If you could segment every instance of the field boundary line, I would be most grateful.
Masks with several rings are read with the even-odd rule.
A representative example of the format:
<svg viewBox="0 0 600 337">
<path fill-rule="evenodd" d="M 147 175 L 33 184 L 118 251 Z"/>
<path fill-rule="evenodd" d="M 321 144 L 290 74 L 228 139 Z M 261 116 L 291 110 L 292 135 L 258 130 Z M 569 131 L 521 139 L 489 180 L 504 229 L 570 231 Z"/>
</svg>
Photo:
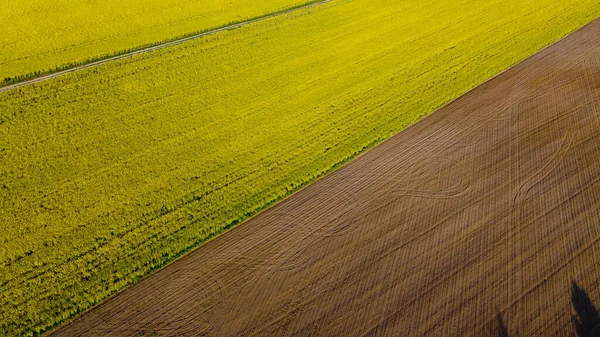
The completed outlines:
<svg viewBox="0 0 600 337">
<path fill-rule="evenodd" d="M 3 92 L 58 77 L 66 74 L 75 72 L 101 65 L 110 62 L 178 45 L 192 40 L 243 27 L 263 20 L 322 5 L 332 1 L 333 0 L 316 0 L 263 15 L 239 22 L 231 23 L 221 27 L 189 34 L 185 34 L 181 36 L 161 42 L 153 43 L 127 50 L 121 51 L 105 57 L 92 57 L 88 61 L 76 62 L 71 65 L 67 64 L 62 66 L 58 66 L 53 70 L 41 71 L 42 75 L 28 74 L 22 76 L 23 80 L 18 80 L 19 76 L 17 78 L 16 83 L 5 85 L 0 84 L 0 92 Z"/>
</svg>

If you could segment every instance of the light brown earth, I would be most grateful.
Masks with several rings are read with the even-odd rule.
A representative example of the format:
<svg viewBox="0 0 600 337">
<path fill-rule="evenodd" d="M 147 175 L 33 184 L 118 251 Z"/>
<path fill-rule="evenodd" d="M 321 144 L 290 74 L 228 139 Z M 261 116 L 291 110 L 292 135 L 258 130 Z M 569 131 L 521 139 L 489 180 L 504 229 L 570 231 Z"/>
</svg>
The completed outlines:
<svg viewBox="0 0 600 337">
<path fill-rule="evenodd" d="M 573 336 L 600 320 L 593 306 L 600 303 L 600 20 L 595 22 L 479 87 L 328 176 L 288 198 L 276 206 L 219 237 L 50 334 L 54 336 L 400 336 L 408 335 L 455 336 Z"/>
</svg>

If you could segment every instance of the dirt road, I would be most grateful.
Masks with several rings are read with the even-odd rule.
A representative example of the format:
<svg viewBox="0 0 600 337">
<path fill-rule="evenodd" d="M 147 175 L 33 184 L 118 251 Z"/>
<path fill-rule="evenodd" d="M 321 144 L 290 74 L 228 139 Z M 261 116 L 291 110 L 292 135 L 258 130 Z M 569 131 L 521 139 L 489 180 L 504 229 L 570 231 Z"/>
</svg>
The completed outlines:
<svg viewBox="0 0 600 337">
<path fill-rule="evenodd" d="M 231 231 L 211 241 L 175 263 L 55 331 L 50 336 L 403 336 L 407 335 L 456 336 L 586 336 L 600 321 L 596 308 L 600 303 L 600 24 L 598 20 L 573 35 L 484 84 L 333 173 Z"/>
<path fill-rule="evenodd" d="M 157 50 L 176 45 L 192 40 L 226 31 L 235 29 L 270 18 L 290 13 L 296 11 L 310 8 L 330 2 L 331 0 L 316 1 L 312 1 L 306 4 L 268 14 L 260 17 L 237 23 L 235 23 L 219 28 L 164 42 L 158 43 L 154 45 L 126 52 L 121 54 L 100 59 L 100 60 L 79 65 L 37 77 L 21 81 L 10 85 L 0 86 L 0 92 L 6 91 L 58 77 L 70 73 L 76 72 L 85 69 L 98 66 L 102 64 Z"/>
</svg>

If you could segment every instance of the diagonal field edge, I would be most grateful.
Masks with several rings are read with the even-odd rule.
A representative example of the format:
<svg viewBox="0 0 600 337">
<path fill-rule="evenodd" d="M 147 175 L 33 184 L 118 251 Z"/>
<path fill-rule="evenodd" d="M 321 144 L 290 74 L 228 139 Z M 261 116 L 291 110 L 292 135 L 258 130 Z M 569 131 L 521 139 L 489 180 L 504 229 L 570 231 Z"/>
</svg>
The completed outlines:
<svg viewBox="0 0 600 337">
<path fill-rule="evenodd" d="M 456 98 L 450 100 L 435 111 L 436 112 L 452 104 L 462 97 L 475 90 L 505 73 L 510 71 L 524 62 L 540 54 L 547 49 L 555 45 L 560 44 L 567 38 L 579 32 L 587 29 L 591 26 L 597 23 L 600 19 L 595 19 L 589 23 L 567 34 L 559 40 L 549 44 L 531 55 L 500 72 L 463 93 Z M 50 335 L 58 332 L 84 317 L 93 311 L 97 310 L 111 300 L 116 298 L 124 292 L 144 282 L 142 279 L 141 281 L 109 297 L 97 305 L 89 309 L 84 313 L 73 319 L 67 322 L 57 329 L 50 331 Z M 397 134 L 406 132 L 410 128 L 420 124 L 427 120 L 435 113 L 432 113 L 427 116 L 408 126 Z M 162 268 L 144 277 L 146 280 L 152 275 L 163 273 L 165 269 L 181 260 L 181 258 L 166 265 Z M 195 249 L 186 253 L 184 256 L 188 258 L 193 255 L 194 251 L 201 247 L 209 241 L 213 241 L 217 238 L 215 237 Z M 304 189 L 302 188 L 285 198 L 275 203 L 280 203 L 285 200 L 289 199 Z M 323 177 L 329 176 L 332 172 L 331 171 L 324 174 L 320 178 L 313 181 L 308 185 L 313 185 L 319 181 Z M 371 151 L 367 150 L 348 161 L 354 161 L 358 158 L 366 154 Z M 380 146 L 387 142 L 392 140 L 395 136 L 391 136 L 385 141 L 378 143 L 376 147 Z M 234 229 L 239 231 L 244 226 L 236 226 L 227 231 L 233 233 Z M 257 215 L 245 220 L 246 223 Z M 334 172 L 340 166 L 335 166 Z"/>
</svg>

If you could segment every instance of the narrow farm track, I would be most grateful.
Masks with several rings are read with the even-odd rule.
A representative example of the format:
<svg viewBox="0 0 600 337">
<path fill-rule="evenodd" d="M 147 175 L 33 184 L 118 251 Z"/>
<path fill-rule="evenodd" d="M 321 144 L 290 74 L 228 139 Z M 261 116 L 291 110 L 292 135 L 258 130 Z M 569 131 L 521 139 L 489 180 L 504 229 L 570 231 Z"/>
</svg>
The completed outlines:
<svg viewBox="0 0 600 337">
<path fill-rule="evenodd" d="M 309 186 L 269 210 L 213 240 L 155 274 L 54 331 L 49 336 L 385 336 L 422 335 L 441 336 L 576 336 L 600 321 L 593 305 L 600 306 L 600 57 L 600 19 L 473 90 L 330 175 Z"/>
<path fill-rule="evenodd" d="M 279 11 L 253 19 L 228 25 L 223 27 L 206 31 L 169 41 L 109 57 L 96 61 L 72 67 L 45 75 L 25 80 L 10 85 L 0 86 L 0 92 L 6 91 L 58 77 L 67 74 L 98 66 L 110 62 L 126 58 L 133 56 L 150 52 L 180 44 L 192 40 L 216 34 L 223 31 L 232 30 L 267 19 L 301 10 L 303 10 L 321 5 L 329 2 L 332 0 L 324 0 L 316 2 L 308 2 L 307 4 Z"/>
</svg>

